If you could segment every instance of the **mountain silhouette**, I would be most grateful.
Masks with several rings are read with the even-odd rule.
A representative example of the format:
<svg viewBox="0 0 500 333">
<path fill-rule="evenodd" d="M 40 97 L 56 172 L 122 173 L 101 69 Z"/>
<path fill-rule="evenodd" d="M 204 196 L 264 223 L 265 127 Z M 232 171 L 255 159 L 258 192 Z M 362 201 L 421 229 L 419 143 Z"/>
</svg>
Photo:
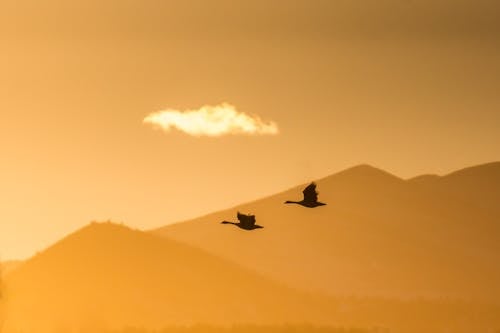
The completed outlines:
<svg viewBox="0 0 500 333">
<path fill-rule="evenodd" d="M 15 269 L 17 267 L 23 262 L 19 260 L 7 260 L 9 261 L 0 262 L 0 270 L 1 274 L 5 276 Z"/>
<path fill-rule="evenodd" d="M 465 204 L 472 205 L 487 213 L 496 215 L 500 213 L 500 205 L 498 204 L 500 196 L 500 162 L 489 163 L 459 170 L 443 177 L 435 176 L 433 180 L 429 179 L 425 181 L 420 182 L 420 186 L 432 186 L 443 195 L 449 196 L 461 201 Z"/>
<path fill-rule="evenodd" d="M 123 327 L 130 326 L 154 328 L 162 328 L 166 326 L 205 323 L 217 325 L 227 325 L 235 323 L 266 323 L 321 322 L 329 319 L 328 306 L 312 297 L 289 289 L 229 262 L 184 244 L 110 223 L 94 223 L 70 235 L 46 250 L 26 261 L 10 273 L 6 282 L 8 302 L 5 333 L 14 328 L 21 332 L 53 332 L 55 328 L 75 329 L 83 325 L 103 325 L 107 327 Z"/>
<path fill-rule="evenodd" d="M 443 176 L 426 176 L 405 180 L 368 165 L 360 165 L 316 181 L 324 200 L 335 204 L 312 210 L 283 205 L 283 201 L 301 192 L 305 183 L 275 195 L 191 220 L 165 226 L 150 232 L 178 240 L 231 260 L 295 288 L 335 295 L 381 296 L 388 297 L 445 297 L 500 300 L 500 243 L 498 239 L 500 232 L 500 162 L 465 169 Z M 228 235 L 232 230 L 222 230 L 213 222 L 230 218 L 235 210 L 252 211 L 258 214 L 260 222 L 266 226 L 266 232 L 252 235 L 240 234 Z"/>
</svg>

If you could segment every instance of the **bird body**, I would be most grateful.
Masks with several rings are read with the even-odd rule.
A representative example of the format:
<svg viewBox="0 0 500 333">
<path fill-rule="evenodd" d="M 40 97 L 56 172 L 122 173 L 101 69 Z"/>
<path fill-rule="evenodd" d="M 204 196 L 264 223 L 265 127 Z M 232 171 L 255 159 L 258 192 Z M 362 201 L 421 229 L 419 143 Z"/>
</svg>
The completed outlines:
<svg viewBox="0 0 500 333">
<path fill-rule="evenodd" d="M 313 182 L 307 186 L 303 191 L 303 200 L 299 201 L 291 201 L 289 200 L 285 201 L 285 204 L 298 204 L 308 208 L 314 208 L 320 206 L 326 205 L 326 203 L 319 202 L 318 199 L 318 193 L 316 190 L 316 184 Z"/>
<path fill-rule="evenodd" d="M 239 212 L 238 211 L 237 216 L 237 217 L 239 221 L 238 223 L 226 221 L 223 221 L 220 223 L 225 224 L 232 224 L 242 229 L 247 230 L 252 230 L 256 229 L 263 228 L 262 226 L 256 224 L 255 225 L 256 221 L 255 215 L 246 215 Z"/>
<path fill-rule="evenodd" d="M 326 205 L 326 203 L 318 202 L 313 202 L 295 201 L 289 201 L 289 200 L 284 203 L 289 204 L 298 204 L 308 208 L 314 208 L 320 206 Z"/>
</svg>

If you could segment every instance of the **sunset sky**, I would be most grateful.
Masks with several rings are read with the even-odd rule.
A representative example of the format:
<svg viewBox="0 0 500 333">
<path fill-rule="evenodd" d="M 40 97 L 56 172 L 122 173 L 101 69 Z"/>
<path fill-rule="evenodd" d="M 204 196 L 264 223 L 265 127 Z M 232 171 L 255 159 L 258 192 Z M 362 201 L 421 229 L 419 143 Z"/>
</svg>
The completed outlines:
<svg viewBox="0 0 500 333">
<path fill-rule="evenodd" d="M 498 1 L 478 0 L 399 1 L 395 0 L 289 0 L 202 1 L 106 0 L 67 1 L 5 0 L 0 9 L 0 255 L 1 259 L 25 258 L 92 220 L 109 219 L 142 229 L 157 227 L 228 207 L 274 193 L 364 162 L 406 178 L 425 173 L 442 174 L 472 165 L 500 160 L 500 5 Z M 225 104 L 233 106 L 237 113 L 256 126 L 253 134 L 234 124 L 215 135 L 193 135 L 197 131 L 163 130 L 144 120 L 150 115 L 167 110 L 180 112 Z"/>
</svg>

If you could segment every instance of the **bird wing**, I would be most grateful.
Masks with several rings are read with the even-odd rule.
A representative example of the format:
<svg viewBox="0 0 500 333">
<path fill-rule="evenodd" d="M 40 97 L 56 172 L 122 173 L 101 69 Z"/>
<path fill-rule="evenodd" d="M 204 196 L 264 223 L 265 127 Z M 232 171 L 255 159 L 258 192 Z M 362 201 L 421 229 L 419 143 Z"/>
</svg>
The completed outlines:
<svg viewBox="0 0 500 333">
<path fill-rule="evenodd" d="M 246 222 L 246 218 L 247 216 L 239 212 L 237 213 L 237 217 L 239 221 L 239 222 L 244 223 L 245 220 Z"/>
<path fill-rule="evenodd" d="M 256 222 L 255 215 L 249 215 L 248 218 L 248 222 L 250 226 L 254 226 Z"/>
<path fill-rule="evenodd" d="M 303 191 L 304 199 L 304 201 L 308 201 L 315 202 L 318 200 L 318 193 L 316 190 L 316 185 L 313 181 L 311 184 L 306 187 Z"/>
<path fill-rule="evenodd" d="M 251 226 L 255 225 L 255 216 L 253 215 L 249 215 L 241 214 L 239 211 L 237 214 L 237 217 L 240 222 L 242 226 Z"/>
</svg>

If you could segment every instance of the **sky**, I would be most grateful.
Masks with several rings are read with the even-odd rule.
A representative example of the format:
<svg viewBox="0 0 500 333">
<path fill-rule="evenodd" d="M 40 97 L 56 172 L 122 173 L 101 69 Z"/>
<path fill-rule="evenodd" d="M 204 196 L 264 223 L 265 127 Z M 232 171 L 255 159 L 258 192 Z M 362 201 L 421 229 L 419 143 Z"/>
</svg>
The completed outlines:
<svg viewBox="0 0 500 333">
<path fill-rule="evenodd" d="M 447 0 L 430 1 L 362 0 L 190 1 L 118 0 L 57 1 L 3 0 L 0 15 L 0 251 L 1 259 L 26 258 L 93 220 L 113 220 L 144 230 L 191 218 L 284 190 L 365 162 L 404 178 L 426 173 L 444 174 L 464 167 L 500 160 L 500 61 L 500 5 L 497 1 Z M 250 133 L 232 127 L 215 135 L 196 135 L 178 126 L 167 129 L 144 120 L 149 116 L 169 109 L 179 114 L 228 104 L 238 115 L 256 120 L 257 126 L 272 125 L 273 130 Z"/>
</svg>

